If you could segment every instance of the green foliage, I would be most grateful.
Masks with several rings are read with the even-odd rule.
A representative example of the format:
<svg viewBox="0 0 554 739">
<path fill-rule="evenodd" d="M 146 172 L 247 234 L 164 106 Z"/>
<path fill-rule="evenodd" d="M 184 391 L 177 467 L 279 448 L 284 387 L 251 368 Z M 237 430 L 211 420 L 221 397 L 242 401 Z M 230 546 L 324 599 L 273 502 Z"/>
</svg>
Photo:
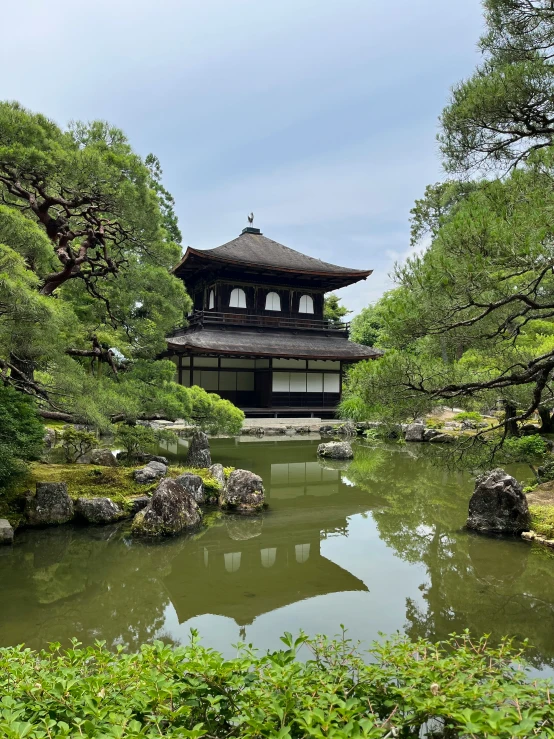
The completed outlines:
<svg viewBox="0 0 554 739">
<path fill-rule="evenodd" d="M 35 403 L 31 398 L 18 393 L 14 389 L 0 385 L 0 493 L 27 472 L 26 462 L 40 457 L 43 448 L 44 428 L 42 421 L 37 413 Z"/>
<path fill-rule="evenodd" d="M 464 736 L 528 737 L 534 735 L 549 736 L 554 729 L 554 713 L 549 699 L 550 683 L 528 678 L 521 664 L 521 656 L 506 640 L 495 649 L 484 638 L 475 642 L 466 634 L 436 644 L 399 638 L 372 646 L 368 665 L 348 638 L 337 639 L 282 636 L 286 648 L 260 656 L 253 649 L 242 646 L 233 660 L 200 645 L 194 631 L 189 646 L 174 648 L 159 642 L 143 646 L 138 653 L 126 653 L 120 646 L 114 655 L 102 642 L 85 649 L 76 641 L 64 652 L 57 643 L 38 653 L 22 646 L 0 649 L 0 732 L 9 739 L 60 739 L 64 737 L 135 739 L 142 737 L 242 737 L 251 738 L 323 737 L 376 739 L 393 736 L 418 736 L 431 721 L 435 732 L 451 737 Z M 299 649 L 307 651 L 308 661 L 297 659 Z"/>
<path fill-rule="evenodd" d="M 352 312 L 344 306 L 340 305 L 341 299 L 335 293 L 331 293 L 324 298 L 324 309 L 323 313 L 324 317 L 336 324 L 340 324 L 345 316 Z"/>
<path fill-rule="evenodd" d="M 78 430 L 74 427 L 69 425 L 65 427 L 61 434 L 61 446 L 63 450 L 66 463 L 74 463 L 83 456 L 93 449 L 98 444 L 96 434 L 88 431 Z"/>
<path fill-rule="evenodd" d="M 550 0 L 486 0 L 484 4 L 487 29 L 479 44 L 484 60 L 471 77 L 454 87 L 450 104 L 443 113 L 441 143 L 449 169 L 465 171 L 469 168 L 490 168 L 517 163 L 533 151 L 551 144 L 554 131 L 552 124 L 553 102 L 552 48 L 554 44 L 554 19 Z"/>
<path fill-rule="evenodd" d="M 376 441 L 380 439 L 381 437 L 377 428 L 368 428 L 370 429 L 366 429 L 363 433 L 364 437 L 369 441 Z"/>
<path fill-rule="evenodd" d="M 338 418 L 350 420 L 356 422 L 367 421 L 371 416 L 371 409 L 358 395 L 350 395 L 342 400 L 337 409 Z"/>
<path fill-rule="evenodd" d="M 470 421 L 474 421 L 477 423 L 483 420 L 481 414 L 477 412 L 473 411 L 465 411 L 458 413 L 454 416 L 454 420 L 459 421 L 463 421 L 467 420 Z"/>
<path fill-rule="evenodd" d="M 381 332 L 383 325 L 378 306 L 368 306 L 355 316 L 351 323 L 351 329 L 350 333 L 352 341 L 361 344 L 369 346 L 380 346 Z"/>
<path fill-rule="evenodd" d="M 548 459 L 538 470 L 538 482 L 541 483 L 548 482 L 554 480 L 554 459 Z"/>
<path fill-rule="evenodd" d="M 472 76 L 455 87 L 450 104 L 443 113 L 440 138 L 446 169 L 462 173 L 459 179 L 429 186 L 412 210 L 412 244 L 425 247 L 395 268 L 394 277 L 398 287 L 371 308 L 381 319 L 379 344 L 388 350 L 379 362 L 363 364 L 350 373 L 345 399 L 356 396 L 384 418 L 406 419 L 420 415 L 438 404 L 465 403 L 468 408 L 492 408 L 500 401 L 506 409 L 505 428 L 511 434 L 518 434 L 518 425 L 537 413 L 553 408 L 554 392 L 548 381 L 554 370 L 554 276 L 553 240 L 554 121 L 554 17 L 550 1 L 484 0 L 487 29 L 480 46 L 484 59 Z M 484 170 L 488 168 L 491 179 L 483 178 Z"/>
<path fill-rule="evenodd" d="M 141 453 L 145 453 L 156 444 L 161 442 L 170 443 L 175 443 L 178 438 L 176 434 L 169 430 L 161 429 L 157 430 L 148 426 L 136 425 L 118 424 L 116 428 L 116 440 L 125 450 L 129 460 L 136 459 Z"/>
<path fill-rule="evenodd" d="M 160 163 L 153 154 L 142 161 L 121 131 L 103 121 L 71 124 L 65 131 L 40 114 L 31 113 L 16 103 L 0 103 L 0 199 L 0 367 L 8 383 L 35 395 L 43 405 L 70 413 L 78 420 L 99 428 L 108 428 L 113 419 L 133 421 L 142 416 L 162 414 L 169 418 L 188 417 L 192 408 L 191 391 L 174 383 L 174 364 L 155 358 L 166 349 L 165 336 L 175 327 L 183 324 L 191 305 L 182 282 L 170 273 L 181 254 L 180 236 L 172 197 L 162 185 Z M 236 426 L 236 414 L 218 405 L 209 422 Z"/>
<path fill-rule="evenodd" d="M 502 457 L 505 463 L 515 462 L 534 463 L 543 459 L 549 450 L 546 442 L 540 435 L 536 434 L 519 438 L 515 437 L 507 438 L 504 443 L 501 451 Z"/>
<path fill-rule="evenodd" d="M 233 405 L 230 401 L 223 399 L 215 393 L 209 393 L 197 386 L 189 388 L 189 395 L 192 405 L 189 419 L 210 433 L 218 433 L 235 435 L 240 432 L 244 419 L 244 413 Z"/>
<path fill-rule="evenodd" d="M 436 429 L 441 429 L 444 427 L 445 423 L 444 421 L 432 418 L 429 418 L 425 420 L 425 424 L 427 428 Z"/>
</svg>

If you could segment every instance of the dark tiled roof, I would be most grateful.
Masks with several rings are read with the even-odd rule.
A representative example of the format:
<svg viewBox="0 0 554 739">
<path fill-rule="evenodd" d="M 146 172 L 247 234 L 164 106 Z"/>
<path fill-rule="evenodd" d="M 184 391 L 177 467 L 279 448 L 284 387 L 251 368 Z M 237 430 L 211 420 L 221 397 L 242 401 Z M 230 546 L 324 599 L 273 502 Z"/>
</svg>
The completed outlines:
<svg viewBox="0 0 554 739">
<path fill-rule="evenodd" d="M 284 270 L 298 272 L 329 275 L 357 276 L 360 280 L 370 275 L 373 270 L 357 270 L 335 265 L 301 253 L 268 238 L 260 233 L 250 233 L 246 232 L 222 246 L 205 250 L 199 250 L 189 247 L 180 264 L 184 263 L 190 253 L 226 262 L 240 263 L 246 265 L 262 266 Z"/>
<path fill-rule="evenodd" d="M 378 357 L 382 354 L 379 350 L 351 342 L 341 337 L 270 331 L 223 331 L 215 329 L 201 329 L 167 339 L 169 351 L 191 351 L 195 353 L 207 353 L 241 355 L 304 358 L 340 359 L 354 361 Z"/>
</svg>

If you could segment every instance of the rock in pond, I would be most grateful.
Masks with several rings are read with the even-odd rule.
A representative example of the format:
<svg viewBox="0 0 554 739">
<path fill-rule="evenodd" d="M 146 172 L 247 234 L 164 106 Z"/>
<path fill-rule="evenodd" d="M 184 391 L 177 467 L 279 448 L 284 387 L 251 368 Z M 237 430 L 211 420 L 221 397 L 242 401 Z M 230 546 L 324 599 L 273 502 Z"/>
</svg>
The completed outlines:
<svg viewBox="0 0 554 739">
<path fill-rule="evenodd" d="M 218 482 L 219 486 L 219 490 L 215 490 L 205 489 L 205 502 L 209 505 L 218 505 L 220 495 L 225 488 L 227 483 L 225 475 L 223 464 L 216 463 L 211 465 L 208 469 L 208 474 Z"/>
<path fill-rule="evenodd" d="M 76 461 L 80 464 L 88 464 L 100 466 L 114 467 L 117 466 L 117 461 L 116 457 L 111 450 L 98 448 L 92 450 L 81 457 Z"/>
<path fill-rule="evenodd" d="M 420 423 L 412 423 L 407 426 L 405 434 L 405 440 L 408 442 L 418 442 L 423 441 L 424 438 L 425 428 L 424 424 Z"/>
<path fill-rule="evenodd" d="M 77 514 L 91 524 L 107 524 L 115 522 L 126 516 L 125 511 L 121 508 L 112 500 L 106 497 L 98 497 L 96 498 L 78 498 L 75 504 L 75 510 Z"/>
<path fill-rule="evenodd" d="M 250 513 L 259 511 L 263 508 L 265 497 L 262 478 L 248 470 L 236 469 L 231 474 L 224 489 L 220 495 L 220 504 L 222 508 L 231 509 L 241 513 Z"/>
<path fill-rule="evenodd" d="M 132 533 L 137 536 L 154 537 L 172 536 L 196 526 L 201 522 L 202 514 L 195 500 L 179 483 L 172 479 L 167 478 L 161 481 L 149 502 L 147 506 L 136 515 L 132 524 Z"/>
<path fill-rule="evenodd" d="M 212 463 L 208 437 L 204 432 L 196 428 L 191 439 L 186 461 L 186 465 L 195 468 L 208 468 Z"/>
<path fill-rule="evenodd" d="M 352 449 L 350 442 L 342 441 L 340 442 L 331 442 L 323 443 L 318 446 L 317 452 L 318 456 L 334 459 L 352 459 L 354 455 Z"/>
<path fill-rule="evenodd" d="M 151 461 L 144 467 L 134 471 L 133 475 L 135 482 L 142 484 L 149 484 L 166 475 L 167 471 L 167 465 L 156 461 Z"/>
<path fill-rule="evenodd" d="M 203 504 L 205 501 L 205 492 L 202 478 L 198 475 L 191 473 L 185 473 L 175 478 L 175 481 L 182 486 L 185 491 L 191 495 L 198 504 Z"/>
<path fill-rule="evenodd" d="M 450 434 L 446 433 L 440 433 L 436 435 L 434 435 L 428 440 L 432 443 L 455 443 L 456 437 Z"/>
<path fill-rule="evenodd" d="M 226 483 L 224 468 L 222 464 L 217 463 L 211 465 L 208 469 L 208 474 L 216 480 L 220 485 L 222 490 L 225 487 Z"/>
<path fill-rule="evenodd" d="M 423 433 L 423 441 L 426 442 L 432 441 L 435 437 L 442 435 L 443 435 L 442 432 L 436 429 L 432 428 L 426 428 Z"/>
<path fill-rule="evenodd" d="M 25 513 L 27 521 L 30 525 L 49 525 L 62 524 L 72 520 L 74 513 L 74 506 L 72 501 L 68 494 L 66 482 L 38 482 L 36 485 L 36 494 L 28 499 L 25 509 Z"/>
<path fill-rule="evenodd" d="M 530 528 L 530 518 L 527 500 L 518 481 L 501 469 L 496 469 L 476 479 L 475 489 L 469 504 L 469 513 L 466 525 L 471 529 L 482 532 L 491 532 L 511 534 L 520 534 Z"/>
<path fill-rule="evenodd" d="M 132 498 L 128 499 L 129 507 L 129 514 L 132 516 L 136 515 L 139 511 L 143 510 L 149 503 L 151 499 L 148 495 L 142 495 L 140 496 L 136 496 Z"/>
<path fill-rule="evenodd" d="M 0 546 L 5 545 L 10 545 L 13 543 L 14 535 L 14 531 L 11 525 L 7 519 L 0 519 Z"/>
</svg>

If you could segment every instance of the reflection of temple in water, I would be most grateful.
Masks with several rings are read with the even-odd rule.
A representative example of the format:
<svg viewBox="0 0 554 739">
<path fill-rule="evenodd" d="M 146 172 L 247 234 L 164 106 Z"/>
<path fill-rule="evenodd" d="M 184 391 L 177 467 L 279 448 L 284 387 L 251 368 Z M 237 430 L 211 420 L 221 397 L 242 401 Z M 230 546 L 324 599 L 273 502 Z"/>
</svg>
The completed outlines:
<svg viewBox="0 0 554 739">
<path fill-rule="evenodd" d="M 209 529 L 172 562 L 171 573 L 163 579 L 181 624 L 194 616 L 208 613 L 231 617 L 241 626 L 250 623 L 259 615 L 305 599 L 330 593 L 368 590 L 362 581 L 321 554 L 321 541 L 332 535 L 347 533 L 347 516 L 368 510 L 375 501 L 368 494 L 348 486 L 342 481 L 340 469 L 334 469 L 317 460 L 282 462 L 282 458 L 295 459 L 295 443 L 270 442 L 263 445 L 263 458 L 256 457 L 256 467 L 264 479 L 269 510 L 259 517 L 225 516 L 218 526 Z M 305 446 L 296 455 L 306 458 Z M 248 467 L 248 460 L 240 459 L 241 466 Z"/>
<path fill-rule="evenodd" d="M 163 579 L 181 624 L 194 616 L 210 613 L 233 618 L 240 625 L 250 624 L 259 615 L 307 598 L 335 592 L 368 590 L 363 582 L 322 555 L 320 549 L 320 530 L 315 527 L 299 526 L 288 529 L 282 525 L 273 526 L 270 515 L 263 519 L 250 520 L 231 517 L 224 523 L 227 535 L 218 526 L 211 529 L 172 562 L 171 573 Z M 191 562 L 190 549 L 195 550 Z"/>
</svg>

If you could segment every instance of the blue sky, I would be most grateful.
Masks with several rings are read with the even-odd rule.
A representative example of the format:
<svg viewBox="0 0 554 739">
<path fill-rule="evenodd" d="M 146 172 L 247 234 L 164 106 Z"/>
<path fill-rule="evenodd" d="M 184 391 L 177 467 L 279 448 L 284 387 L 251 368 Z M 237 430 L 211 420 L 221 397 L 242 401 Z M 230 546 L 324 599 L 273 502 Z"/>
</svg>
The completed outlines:
<svg viewBox="0 0 554 739">
<path fill-rule="evenodd" d="M 3 6 L 2 79 L 0 96 L 46 114 L 62 125 L 72 119 L 103 118 L 124 129 L 136 150 L 145 155 L 152 150 L 161 160 L 166 187 L 174 194 L 185 244 L 207 249 L 233 239 L 246 224 L 246 213 L 255 211 L 255 223 L 267 236 L 308 254 L 346 266 L 375 269 L 368 281 L 339 291 L 345 303 L 356 311 L 379 297 L 391 284 L 388 275 L 395 261 L 409 254 L 409 209 L 427 184 L 443 178 L 436 141 L 437 121 L 453 84 L 470 74 L 478 59 L 476 44 L 483 26 L 479 0 L 395 0 L 120 0 L 49 0 L 27 0 Z"/>
</svg>

